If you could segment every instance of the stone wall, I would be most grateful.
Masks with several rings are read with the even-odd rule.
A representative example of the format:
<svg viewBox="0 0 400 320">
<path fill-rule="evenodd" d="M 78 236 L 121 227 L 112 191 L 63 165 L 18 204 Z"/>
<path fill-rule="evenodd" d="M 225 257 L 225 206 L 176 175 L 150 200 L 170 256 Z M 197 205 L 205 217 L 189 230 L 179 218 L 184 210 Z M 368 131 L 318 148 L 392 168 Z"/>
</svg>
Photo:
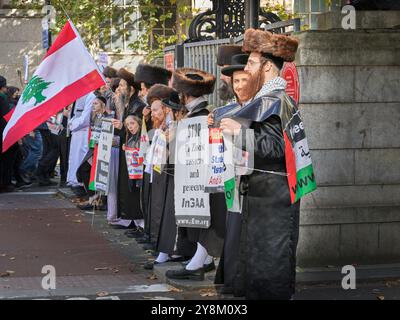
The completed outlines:
<svg viewBox="0 0 400 320">
<path fill-rule="evenodd" d="M 29 57 L 29 76 L 31 76 L 41 60 L 45 51 L 42 48 L 41 38 L 42 36 L 42 28 L 41 23 L 42 15 L 36 11 L 12 10 L 4 9 L 0 11 L 0 74 L 6 77 L 9 85 L 21 87 L 20 81 L 17 74 L 17 70 L 20 69 L 23 77 L 24 72 L 23 67 L 24 56 L 26 53 Z"/>
<path fill-rule="evenodd" d="M 393 263 L 400 262 L 400 58 L 400 29 L 360 29 L 349 31 L 338 29 L 334 30 L 300 32 L 296 37 L 301 41 L 296 59 L 300 82 L 300 106 L 313 159 L 318 188 L 314 193 L 305 197 L 301 205 L 301 226 L 298 253 L 298 265 L 303 266 L 324 266 L 328 265 Z"/>
</svg>

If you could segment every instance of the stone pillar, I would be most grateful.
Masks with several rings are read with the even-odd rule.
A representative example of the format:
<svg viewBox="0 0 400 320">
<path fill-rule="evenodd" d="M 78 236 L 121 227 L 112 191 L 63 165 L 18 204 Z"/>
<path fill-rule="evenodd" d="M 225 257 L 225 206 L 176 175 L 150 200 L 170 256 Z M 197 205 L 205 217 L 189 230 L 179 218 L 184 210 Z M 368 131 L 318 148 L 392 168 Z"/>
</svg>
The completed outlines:
<svg viewBox="0 0 400 320">
<path fill-rule="evenodd" d="M 338 28 L 339 23 L 325 20 L 326 26 L 337 26 L 321 31 L 307 31 L 296 34 L 300 44 L 296 59 L 300 82 L 300 106 L 313 159 L 318 189 L 303 199 L 301 206 L 301 226 L 298 253 L 298 264 L 305 267 L 330 265 L 400 263 L 400 55 L 400 30 L 387 26 L 388 20 L 392 20 L 395 13 L 389 11 L 387 19 L 381 20 L 382 28 L 375 22 L 363 28 L 348 31 Z M 358 23 L 365 23 L 359 15 Z M 382 18 L 386 15 L 382 12 L 378 12 Z"/>
</svg>

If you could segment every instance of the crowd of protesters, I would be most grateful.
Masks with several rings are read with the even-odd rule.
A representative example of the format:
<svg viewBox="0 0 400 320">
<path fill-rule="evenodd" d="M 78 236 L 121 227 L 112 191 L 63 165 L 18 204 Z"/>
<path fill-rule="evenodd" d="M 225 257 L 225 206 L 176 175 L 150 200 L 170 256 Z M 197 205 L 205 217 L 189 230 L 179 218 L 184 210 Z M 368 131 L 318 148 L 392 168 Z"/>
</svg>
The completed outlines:
<svg viewBox="0 0 400 320">
<path fill-rule="evenodd" d="M 285 61 L 293 61 L 298 41 L 289 37 L 249 28 L 245 33 L 243 46 L 230 45 L 220 46 L 217 62 L 221 69 L 220 96 L 228 105 L 211 110 L 207 98 L 214 90 L 216 76 L 204 71 L 190 68 L 181 68 L 172 72 L 161 67 L 147 64 L 140 64 L 134 73 L 123 68 L 118 70 L 108 67 L 103 70 L 106 86 L 81 98 L 26 136 L 1 156 L 1 192 L 28 187 L 35 181 L 42 186 L 50 186 L 59 159 L 59 185 L 70 188 L 83 201 L 77 206 L 83 210 L 105 210 L 110 227 L 127 229 L 125 234 L 155 253 L 156 259 L 145 264 L 146 269 L 171 261 L 182 261 L 182 269 L 167 271 L 166 276 L 171 279 L 204 280 L 204 274 L 216 269 L 215 258 L 220 257 L 215 283 L 223 284 L 223 292 L 254 299 L 290 299 L 294 293 L 296 248 L 299 228 L 299 202 L 292 205 L 285 175 L 266 174 L 270 171 L 286 172 L 282 122 L 277 114 L 263 115 L 270 102 L 280 99 L 282 113 L 297 106 L 285 93 L 286 82 L 279 75 Z M 241 209 L 228 211 L 224 193 L 209 193 L 211 225 L 208 229 L 177 227 L 174 211 L 174 165 L 169 162 L 161 173 L 146 169 L 141 179 L 131 179 L 128 173 L 125 151 L 127 147 L 140 147 L 142 127 L 161 130 L 166 136 L 169 150 L 175 149 L 174 136 L 179 120 L 207 115 L 209 126 L 237 136 L 240 129 L 252 128 L 254 133 L 250 138 L 243 134 L 243 139 L 252 139 L 254 147 L 254 171 L 250 174 L 236 177 L 242 204 Z M 90 175 L 93 164 L 94 149 L 99 139 L 103 119 L 109 119 L 115 128 L 109 167 L 109 186 L 107 196 L 99 197 L 90 187 Z M 19 88 L 7 87 L 5 78 L 0 78 L 1 117 L 13 109 L 18 99 Z M 0 118 L 2 131 L 6 123 L 5 118 Z M 233 116 L 242 110 L 241 117 Z M 149 134 L 150 144 L 154 138 Z"/>
</svg>

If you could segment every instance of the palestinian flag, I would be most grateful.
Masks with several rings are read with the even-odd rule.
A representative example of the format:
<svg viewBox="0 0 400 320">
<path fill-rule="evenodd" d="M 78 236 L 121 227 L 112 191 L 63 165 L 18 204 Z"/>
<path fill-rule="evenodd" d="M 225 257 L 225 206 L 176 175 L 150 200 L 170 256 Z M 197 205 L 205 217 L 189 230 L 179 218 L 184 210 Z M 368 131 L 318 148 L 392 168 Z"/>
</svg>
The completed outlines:
<svg viewBox="0 0 400 320">
<path fill-rule="evenodd" d="M 294 203 L 298 201 L 301 197 L 315 190 L 316 188 L 316 183 L 309 149 L 307 139 L 305 135 L 304 126 L 298 111 L 297 111 L 287 123 L 284 131 L 286 167 L 288 175 L 288 183 L 290 192 L 291 202 Z"/>
<path fill-rule="evenodd" d="M 93 191 L 96 191 L 95 181 L 97 165 L 98 151 L 98 145 L 97 143 L 94 147 L 93 153 L 91 170 L 90 174 L 89 189 Z"/>
<path fill-rule="evenodd" d="M 59 34 L 56 40 L 47 53 L 31 79 L 24 90 L 20 99 L 3 133 L 3 152 L 28 133 L 33 130 L 52 116 L 79 98 L 97 89 L 105 84 L 103 77 L 95 62 L 87 50 L 77 31 L 70 20 L 68 21 Z"/>
<path fill-rule="evenodd" d="M 225 117 L 248 119 L 255 122 L 262 122 L 272 116 L 278 116 L 281 120 L 285 145 L 285 151 L 287 178 L 291 201 L 293 204 L 302 197 L 316 189 L 316 182 L 313 169 L 312 162 L 303 123 L 298 109 L 293 99 L 286 94 L 284 90 L 275 90 L 257 99 L 243 107 L 238 108 L 232 105 L 227 112 L 223 112 L 214 118 L 216 122 Z M 234 185 L 232 178 L 226 182 L 226 189 L 232 191 Z"/>
<path fill-rule="evenodd" d="M 13 112 L 14 114 L 15 108 L 15 107 L 11 109 L 8 113 L 3 116 L 3 118 L 7 121 L 5 122 L 9 122 L 10 118 L 11 119 Z"/>
</svg>

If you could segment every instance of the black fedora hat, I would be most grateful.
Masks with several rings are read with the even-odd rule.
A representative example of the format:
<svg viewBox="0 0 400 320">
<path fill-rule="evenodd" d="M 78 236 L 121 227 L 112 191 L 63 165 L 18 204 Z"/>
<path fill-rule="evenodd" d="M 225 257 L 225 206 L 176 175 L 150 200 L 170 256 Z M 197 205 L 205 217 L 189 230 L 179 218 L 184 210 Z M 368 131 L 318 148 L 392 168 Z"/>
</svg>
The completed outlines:
<svg viewBox="0 0 400 320">
<path fill-rule="evenodd" d="M 226 76 L 232 77 L 232 76 L 235 71 L 239 71 L 244 70 L 247 63 L 248 57 L 249 59 L 249 54 L 239 54 L 232 56 L 231 65 L 228 66 L 221 69 L 221 73 Z"/>
<path fill-rule="evenodd" d="M 178 92 L 174 90 L 174 91 L 171 92 L 169 98 L 163 99 L 162 102 L 165 106 L 175 111 L 178 111 L 182 109 L 183 107 L 183 105 L 181 104 Z"/>
</svg>

